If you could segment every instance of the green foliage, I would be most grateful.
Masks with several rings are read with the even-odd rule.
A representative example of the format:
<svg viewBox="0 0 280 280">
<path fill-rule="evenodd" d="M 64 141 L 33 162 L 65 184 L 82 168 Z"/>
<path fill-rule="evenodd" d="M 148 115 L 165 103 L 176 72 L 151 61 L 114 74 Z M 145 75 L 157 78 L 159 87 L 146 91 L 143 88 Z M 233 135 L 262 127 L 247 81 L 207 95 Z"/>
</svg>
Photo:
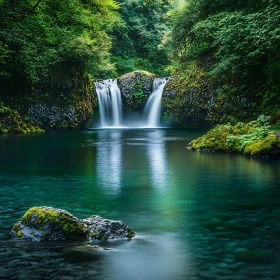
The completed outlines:
<svg viewBox="0 0 280 280">
<path fill-rule="evenodd" d="M 224 115 L 220 122 L 222 124 L 226 124 L 235 125 L 239 122 L 237 118 L 233 116 L 229 115 L 225 115 L 225 117 Z"/>
<path fill-rule="evenodd" d="M 261 112 L 267 114 L 272 114 L 279 110 L 280 98 L 280 55 L 278 49 L 280 42 L 280 30 L 279 26 L 280 18 L 279 2 L 275 0 L 260 1 L 256 0 L 242 1 L 215 0 L 211 1 L 203 0 L 198 0 L 183 1 L 182 5 L 173 10 L 172 17 L 172 52 L 175 62 L 173 70 L 179 77 L 187 76 L 188 67 L 194 63 L 204 70 L 206 79 L 196 79 L 200 88 L 204 86 L 204 82 L 210 79 L 212 86 L 216 91 L 216 98 L 229 102 L 235 95 L 251 104 L 248 114 L 252 119 Z M 238 119 L 242 118 L 242 114 L 236 110 L 232 116 Z M 184 94 L 189 94 L 188 90 L 184 89 Z M 217 102 L 217 107 L 221 107 L 221 102 Z"/>
<path fill-rule="evenodd" d="M 142 99 L 144 97 L 144 93 L 141 89 L 140 91 L 134 91 L 133 94 L 133 98 L 140 99 Z"/>
<path fill-rule="evenodd" d="M 68 76 L 80 75 L 86 72 L 91 74 L 95 77 L 101 77 L 112 70 L 109 59 L 110 58 L 109 51 L 111 47 L 111 40 L 107 33 L 111 29 L 116 17 L 115 12 L 117 5 L 114 0 L 99 1 L 95 0 L 87 1 L 72 0 L 68 1 L 61 1 L 57 0 L 49 1 L 41 1 L 38 6 L 34 9 L 34 5 L 35 1 L 29 0 L 14 1 L 10 0 L 4 0 L 0 5 L 0 14 L 1 12 L 0 24 L 1 28 L 0 33 L 0 79 L 6 82 L 11 82 L 16 83 L 18 79 L 24 80 L 26 84 L 35 84 L 44 79 L 58 72 L 63 73 Z"/>
<path fill-rule="evenodd" d="M 158 74 L 163 76 L 167 74 L 165 70 L 169 62 L 168 57 L 169 44 L 168 35 L 170 32 L 168 11 L 169 11 L 171 1 L 167 0 L 153 1 L 137 0 L 120 0 L 120 20 L 116 22 L 112 33 L 113 39 L 113 45 L 112 52 L 113 56 L 112 60 L 115 64 L 117 71 L 116 75 L 120 75 L 133 71 L 137 69 L 141 69 Z"/>
</svg>

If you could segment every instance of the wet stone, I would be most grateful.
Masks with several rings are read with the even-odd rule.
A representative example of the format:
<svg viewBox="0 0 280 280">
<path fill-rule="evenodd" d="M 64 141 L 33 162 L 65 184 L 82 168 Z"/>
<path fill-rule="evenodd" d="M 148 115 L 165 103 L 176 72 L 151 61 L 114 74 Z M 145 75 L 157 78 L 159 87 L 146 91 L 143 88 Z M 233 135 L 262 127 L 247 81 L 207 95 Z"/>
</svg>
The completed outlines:
<svg viewBox="0 0 280 280">
<path fill-rule="evenodd" d="M 18 266 L 19 266 L 20 262 L 20 260 L 13 260 L 9 262 L 8 265 L 9 268 L 14 268 Z"/>
<path fill-rule="evenodd" d="M 34 256 L 29 256 L 31 257 L 27 257 L 24 259 L 28 261 L 32 261 L 41 262 L 42 261 L 42 257 Z"/>
<path fill-rule="evenodd" d="M 75 279 L 71 276 L 64 276 L 60 277 L 60 280 L 71 280 Z"/>
<path fill-rule="evenodd" d="M 90 276 L 94 276 L 99 275 L 99 272 L 98 272 L 94 270 L 91 270 L 87 272 L 87 275 Z"/>
<path fill-rule="evenodd" d="M 215 273 L 221 275 L 231 275 L 232 273 L 232 271 L 228 269 L 223 268 L 219 268 L 215 270 Z"/>
<path fill-rule="evenodd" d="M 15 272 L 12 271 L 8 269 L 0 268 L 0 279 L 7 279 L 15 275 Z"/>
<path fill-rule="evenodd" d="M 58 275 L 69 275 L 71 271 L 70 270 L 60 269 L 55 273 Z"/>
<path fill-rule="evenodd" d="M 221 263 L 217 266 L 220 268 L 227 268 L 228 266 L 229 265 L 225 263 Z"/>
</svg>

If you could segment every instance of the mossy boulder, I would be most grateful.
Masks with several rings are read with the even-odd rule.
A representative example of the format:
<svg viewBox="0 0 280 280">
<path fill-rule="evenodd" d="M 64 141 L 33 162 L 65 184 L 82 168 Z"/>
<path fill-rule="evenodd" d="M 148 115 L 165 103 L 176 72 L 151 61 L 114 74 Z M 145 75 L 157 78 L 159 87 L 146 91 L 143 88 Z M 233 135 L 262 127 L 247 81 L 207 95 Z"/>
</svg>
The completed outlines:
<svg viewBox="0 0 280 280">
<path fill-rule="evenodd" d="M 119 87 L 121 91 L 123 103 L 126 110 L 129 111 L 142 109 L 146 103 L 149 97 L 152 92 L 153 86 L 153 82 L 156 76 L 157 75 L 144 71 L 138 70 L 124 75 L 118 78 L 117 81 Z"/>
<path fill-rule="evenodd" d="M 74 216 L 66 210 L 43 206 L 41 207 L 34 207 L 29 209 L 24 215 L 20 221 L 15 224 L 10 234 L 12 238 L 23 240 L 36 241 L 59 240 L 83 240 L 87 239 L 91 241 L 94 240 L 104 240 L 121 238 L 125 238 L 129 239 L 134 237 L 135 235 L 132 229 L 124 224 L 123 222 L 104 219 L 99 216 L 92 216 L 86 219 L 80 219 Z"/>
<path fill-rule="evenodd" d="M 84 231 L 84 227 L 80 220 L 68 212 L 64 210 L 50 207 L 33 207 L 28 210 L 24 215 L 20 221 L 15 224 L 11 232 L 11 236 L 15 238 L 19 238 L 25 240 L 35 241 L 52 240 L 72 240 L 86 238 L 86 232 Z"/>
<path fill-rule="evenodd" d="M 205 150 L 214 151 L 245 153 L 245 155 L 268 157 L 272 156 L 279 157 L 280 155 L 280 141 L 278 136 L 272 131 L 270 126 L 266 124 L 269 118 L 263 116 L 259 116 L 258 120 L 247 123 L 240 122 L 235 125 L 228 124 L 222 125 L 218 125 L 209 131 L 204 135 L 194 140 L 189 143 L 189 148 L 193 150 Z"/>
</svg>

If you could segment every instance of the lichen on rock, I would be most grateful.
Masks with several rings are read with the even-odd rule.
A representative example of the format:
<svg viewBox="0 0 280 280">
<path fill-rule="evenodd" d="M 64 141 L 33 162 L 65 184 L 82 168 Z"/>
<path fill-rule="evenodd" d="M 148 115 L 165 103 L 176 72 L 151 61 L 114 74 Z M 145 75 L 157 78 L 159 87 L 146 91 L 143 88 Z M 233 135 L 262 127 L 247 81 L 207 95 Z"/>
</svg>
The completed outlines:
<svg viewBox="0 0 280 280">
<path fill-rule="evenodd" d="M 12 238 L 23 240 L 33 241 L 62 240 L 80 240 L 87 239 L 91 241 L 96 240 L 104 240 L 122 238 L 130 239 L 135 236 L 135 234 L 132 229 L 120 221 L 116 221 L 105 219 L 99 216 L 92 216 L 86 219 L 80 219 L 65 210 L 43 206 L 41 207 L 32 207 L 26 212 L 20 221 L 15 224 L 10 234 Z"/>
<path fill-rule="evenodd" d="M 105 240 L 119 238 L 126 238 L 130 239 L 134 237 L 136 235 L 135 234 L 130 227 L 126 226 L 122 221 L 117 221 L 105 219 L 99 216 L 92 216 L 90 217 L 82 220 L 85 226 L 88 231 L 88 236 L 90 240 L 98 239 L 99 240 Z"/>
</svg>

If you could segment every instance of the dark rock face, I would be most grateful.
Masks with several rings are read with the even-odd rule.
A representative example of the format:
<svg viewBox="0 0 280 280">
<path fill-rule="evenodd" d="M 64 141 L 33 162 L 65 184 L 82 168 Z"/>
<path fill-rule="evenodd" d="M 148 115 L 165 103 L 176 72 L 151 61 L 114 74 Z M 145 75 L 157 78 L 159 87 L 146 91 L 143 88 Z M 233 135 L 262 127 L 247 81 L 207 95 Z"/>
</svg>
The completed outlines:
<svg viewBox="0 0 280 280">
<path fill-rule="evenodd" d="M 58 79 L 50 81 L 43 81 L 42 83 L 38 84 L 35 90 L 35 98 L 29 103 L 25 113 L 32 122 L 44 128 L 48 129 L 59 128 L 57 129 L 77 128 L 85 125 L 86 121 L 93 116 L 94 108 L 97 104 L 97 99 L 95 96 L 95 87 L 92 80 L 88 75 L 83 77 L 78 77 L 68 80 L 60 80 Z M 49 89 L 45 87 L 48 85 Z"/>
<path fill-rule="evenodd" d="M 60 240 L 66 240 L 89 239 L 90 241 L 95 240 L 104 240 L 122 238 L 131 239 L 136 235 L 131 228 L 127 226 L 121 221 L 116 221 L 104 219 L 99 216 L 92 216 L 86 219 L 79 219 L 68 212 L 64 210 L 55 208 L 42 206 L 43 207 L 34 207 L 29 209 L 24 215 L 20 221 L 15 224 L 10 234 L 12 238 L 24 240 L 35 241 Z"/>
<path fill-rule="evenodd" d="M 62 74 L 61 76 L 57 75 L 56 77 L 48 77 L 40 81 L 29 90 L 25 89 L 20 95 L 18 94 L 1 96 L 1 91 L 0 94 L 0 100 L 3 99 L 7 107 L 18 111 L 19 115 L 27 119 L 28 122 L 43 129 L 63 129 L 84 127 L 94 114 L 94 110 L 97 105 L 97 97 L 95 93 L 95 87 L 91 77 L 87 75 L 74 77 L 65 78 Z"/>
<path fill-rule="evenodd" d="M 34 123 L 42 127 L 49 128 L 58 128 L 63 129 L 72 128 L 76 128 L 80 126 L 82 122 L 86 121 L 88 117 L 86 110 L 82 112 L 71 105 L 63 108 L 56 105 L 52 105 L 42 104 L 30 104 L 28 111 L 29 119 Z"/>
<path fill-rule="evenodd" d="M 133 71 L 135 72 L 125 74 L 117 79 L 117 82 L 121 92 L 124 106 L 127 111 L 137 110 L 142 109 L 145 103 L 147 102 L 148 98 L 152 92 L 153 86 L 153 82 L 156 76 L 156 75 L 148 72 L 142 71 Z"/>
</svg>

